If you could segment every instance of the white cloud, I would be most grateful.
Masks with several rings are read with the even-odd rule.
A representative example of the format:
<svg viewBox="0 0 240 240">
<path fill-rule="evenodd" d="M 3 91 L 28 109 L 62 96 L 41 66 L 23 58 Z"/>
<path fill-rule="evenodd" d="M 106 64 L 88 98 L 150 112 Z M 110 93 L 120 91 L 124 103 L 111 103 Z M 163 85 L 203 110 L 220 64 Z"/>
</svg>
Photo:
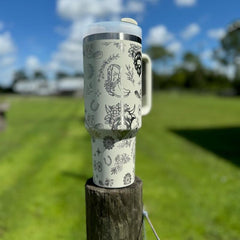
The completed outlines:
<svg viewBox="0 0 240 240">
<path fill-rule="evenodd" d="M 166 27 L 163 25 L 158 25 L 150 29 L 149 33 L 147 37 L 147 44 L 150 45 L 163 45 L 165 44 L 174 38 L 174 35 L 168 31 Z"/>
<path fill-rule="evenodd" d="M 177 6 L 186 7 L 190 7 L 195 5 L 197 1 L 198 0 L 174 0 L 174 1 Z"/>
<path fill-rule="evenodd" d="M 8 32 L 4 32 L 6 33 L 0 34 L 0 56 L 3 55 L 10 54 L 8 53 L 13 53 L 16 49 L 14 44 L 10 33 Z"/>
<path fill-rule="evenodd" d="M 218 29 L 212 29 L 208 30 L 207 34 L 208 36 L 209 37 L 215 39 L 220 39 L 224 37 L 226 33 L 225 29 L 221 28 L 216 28 Z"/>
<path fill-rule="evenodd" d="M 167 46 L 167 48 L 168 50 L 173 53 L 177 53 L 182 49 L 182 45 L 179 41 L 175 41 L 171 43 Z"/>
<path fill-rule="evenodd" d="M 181 32 L 182 39 L 183 38 L 187 40 L 188 39 L 190 39 L 197 35 L 201 30 L 199 25 L 195 23 L 193 23 L 189 25 Z"/>
<path fill-rule="evenodd" d="M 15 60 L 16 62 L 16 57 L 14 56 L 10 56 L 6 55 L 8 56 L 4 56 L 0 58 L 0 66 L 3 67 L 9 66 L 13 64 L 14 64 Z"/>
<path fill-rule="evenodd" d="M 97 17 L 109 16 L 109 15 L 122 13 L 123 8 L 122 1 L 120 0 L 84 0 L 78 1 L 80 0 L 58 0 L 57 3 L 57 10 L 60 16 L 67 19 L 73 20 L 80 19 L 86 17 L 90 15 Z"/>
<path fill-rule="evenodd" d="M 40 69 L 41 67 L 39 59 L 35 56 L 31 55 L 32 56 L 28 56 L 25 63 L 26 69 L 29 71 L 34 71 Z"/>
<path fill-rule="evenodd" d="M 4 29 L 4 24 L 1 20 L 0 23 L 0 31 Z"/>
<path fill-rule="evenodd" d="M 130 12 L 139 13 L 144 11 L 144 3 L 139 1 L 129 1 L 126 7 L 125 6 L 125 11 L 128 12 Z"/>
<path fill-rule="evenodd" d="M 71 25 L 67 28 L 61 28 L 59 25 L 56 29 L 61 35 L 65 35 L 66 39 L 62 42 L 59 45 L 56 52 L 53 53 L 50 61 L 46 66 L 49 71 L 56 71 L 61 69 L 68 71 L 83 71 L 83 62 L 82 55 L 83 57 L 82 46 L 82 39 L 86 30 L 87 26 L 92 23 L 98 21 L 102 21 L 108 19 L 115 20 L 119 20 L 121 14 L 126 13 L 133 13 L 138 14 L 144 11 L 145 1 L 143 2 L 135 0 L 130 0 L 124 3 L 124 1 L 122 0 L 57 0 L 56 8 L 58 15 L 64 19 L 71 20 Z"/>
</svg>

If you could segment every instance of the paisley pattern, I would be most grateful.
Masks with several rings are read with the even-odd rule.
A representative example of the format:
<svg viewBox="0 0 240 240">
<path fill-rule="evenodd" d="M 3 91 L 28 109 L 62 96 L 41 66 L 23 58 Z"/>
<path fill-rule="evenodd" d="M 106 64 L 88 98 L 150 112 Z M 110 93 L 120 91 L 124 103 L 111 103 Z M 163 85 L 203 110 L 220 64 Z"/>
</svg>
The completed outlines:
<svg viewBox="0 0 240 240">
<path fill-rule="evenodd" d="M 102 187 L 113 188 L 125 187 L 133 183 L 135 178 L 135 152 L 136 134 L 141 125 L 141 103 L 142 99 L 141 80 L 141 73 L 142 69 L 141 64 L 141 44 L 131 41 L 109 39 L 110 40 L 97 40 L 84 43 L 84 87 L 85 117 L 85 125 L 92 138 L 92 149 L 93 179 L 95 184 Z"/>
</svg>

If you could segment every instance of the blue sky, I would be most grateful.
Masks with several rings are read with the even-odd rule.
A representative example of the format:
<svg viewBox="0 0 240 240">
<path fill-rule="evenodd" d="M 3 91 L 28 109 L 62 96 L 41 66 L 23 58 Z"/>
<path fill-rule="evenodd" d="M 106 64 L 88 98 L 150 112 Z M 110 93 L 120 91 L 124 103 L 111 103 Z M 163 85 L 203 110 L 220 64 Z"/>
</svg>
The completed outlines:
<svg viewBox="0 0 240 240">
<path fill-rule="evenodd" d="M 200 55 L 205 64 L 212 68 L 218 66 L 211 58 L 213 49 L 217 47 L 220 38 L 224 35 L 227 25 L 233 21 L 240 18 L 239 15 L 240 4 L 239 0 L 223 0 L 219 1 L 201 0 L 144 0 L 140 1 L 134 0 L 26 0 L 22 1 L 16 0 L 8 0 L 0 2 L 0 84 L 5 85 L 9 84 L 16 69 L 24 69 L 30 74 L 37 69 L 41 69 L 49 74 L 49 76 L 53 76 L 56 71 L 60 69 L 71 72 L 82 71 L 82 41 L 83 32 L 87 25 L 95 21 L 110 20 L 116 20 L 122 17 L 131 17 L 136 19 L 143 30 L 143 46 L 145 50 L 151 43 L 156 45 L 161 44 L 165 46 L 176 55 L 179 60 L 181 54 L 188 50 L 196 52 Z"/>
</svg>

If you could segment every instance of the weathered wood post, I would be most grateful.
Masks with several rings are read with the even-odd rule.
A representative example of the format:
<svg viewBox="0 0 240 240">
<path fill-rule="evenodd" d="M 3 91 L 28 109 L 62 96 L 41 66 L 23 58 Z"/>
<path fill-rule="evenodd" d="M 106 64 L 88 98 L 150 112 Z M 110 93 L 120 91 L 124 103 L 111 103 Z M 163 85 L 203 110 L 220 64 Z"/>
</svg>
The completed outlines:
<svg viewBox="0 0 240 240">
<path fill-rule="evenodd" d="M 137 176 L 134 183 L 128 187 L 117 189 L 110 189 L 99 187 L 94 184 L 92 179 L 89 179 L 86 183 L 85 187 L 86 201 L 86 212 L 87 234 L 87 240 L 143 240 L 143 219 L 142 182 Z"/>
</svg>

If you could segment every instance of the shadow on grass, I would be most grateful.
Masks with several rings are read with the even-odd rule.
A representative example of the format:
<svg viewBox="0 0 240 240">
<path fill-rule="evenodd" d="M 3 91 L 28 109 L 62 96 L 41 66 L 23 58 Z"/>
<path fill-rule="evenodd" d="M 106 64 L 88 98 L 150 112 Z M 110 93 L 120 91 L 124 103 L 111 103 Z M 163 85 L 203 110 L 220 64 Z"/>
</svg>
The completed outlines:
<svg viewBox="0 0 240 240">
<path fill-rule="evenodd" d="M 212 152 L 240 167 L 240 127 L 224 127 L 220 128 L 214 128 L 192 129 L 169 129 L 174 133 Z"/>
</svg>

